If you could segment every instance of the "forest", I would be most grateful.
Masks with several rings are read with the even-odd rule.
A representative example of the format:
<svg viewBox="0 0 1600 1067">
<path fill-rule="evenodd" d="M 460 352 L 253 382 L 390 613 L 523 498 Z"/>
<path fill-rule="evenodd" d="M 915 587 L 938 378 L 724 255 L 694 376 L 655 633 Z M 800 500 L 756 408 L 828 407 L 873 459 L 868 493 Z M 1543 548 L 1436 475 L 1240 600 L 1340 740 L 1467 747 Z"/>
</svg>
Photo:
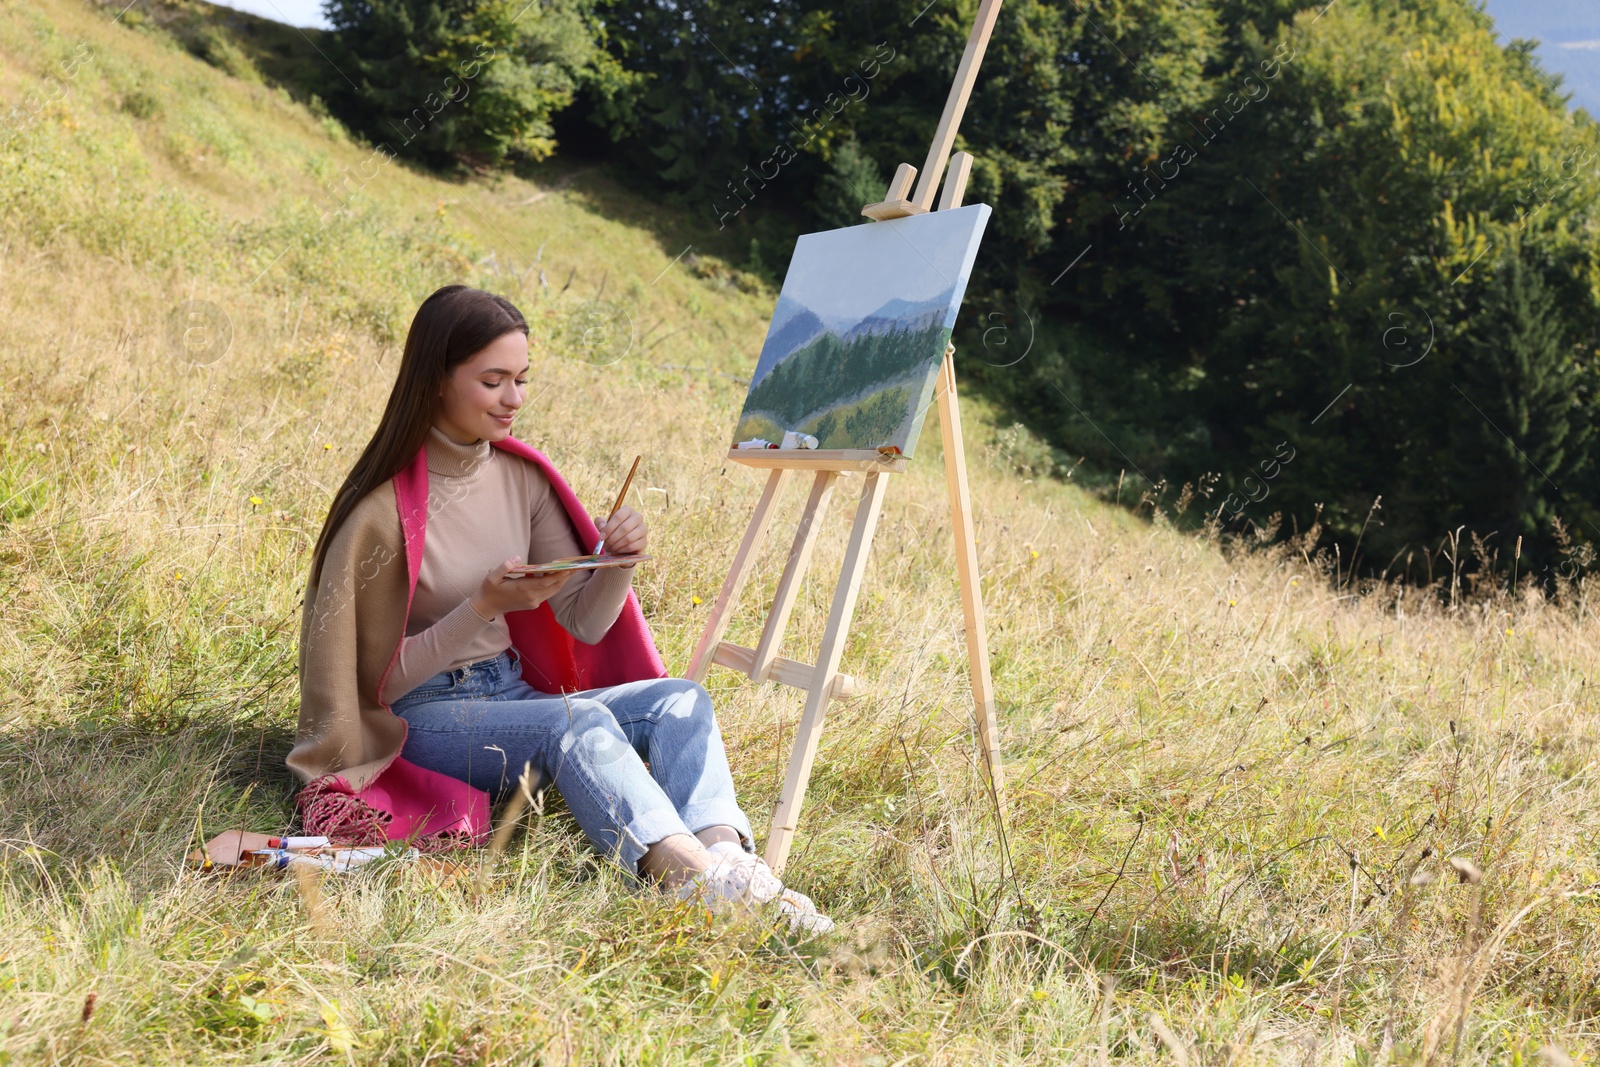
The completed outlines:
<svg viewBox="0 0 1600 1067">
<path fill-rule="evenodd" d="M 1600 134 L 1521 40 L 1503 42 L 1472 0 L 1090 0 L 1008 0 L 957 144 L 977 157 L 968 199 L 996 209 L 955 334 L 958 372 L 1048 443 L 1061 469 L 1082 465 L 1084 481 L 1134 486 L 1133 500 L 1190 489 L 1199 516 L 1266 536 L 1308 533 L 1370 572 L 1415 576 L 1446 538 L 1475 546 L 1475 567 L 1553 573 L 1587 559 L 1600 535 L 1600 443 L 1592 432 L 1600 329 Z M 777 285 L 796 234 L 855 223 L 900 160 L 920 164 L 973 15 L 974 3 L 776 1 L 758 11 L 723 0 L 550 0 L 529 6 L 490 0 L 331 0 L 327 51 L 351 79 L 322 85 L 329 108 L 375 140 L 442 170 L 527 165 L 554 158 L 607 167 L 646 196 L 685 205 L 750 270 Z M 418 86 L 446 86 L 416 124 Z"/>
</svg>

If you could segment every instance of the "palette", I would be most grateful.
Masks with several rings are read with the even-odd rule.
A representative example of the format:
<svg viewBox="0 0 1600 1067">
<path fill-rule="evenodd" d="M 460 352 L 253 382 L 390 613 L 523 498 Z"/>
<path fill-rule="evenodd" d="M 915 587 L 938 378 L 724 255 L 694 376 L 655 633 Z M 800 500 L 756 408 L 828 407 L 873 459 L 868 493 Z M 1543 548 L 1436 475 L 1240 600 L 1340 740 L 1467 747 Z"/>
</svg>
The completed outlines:
<svg viewBox="0 0 1600 1067">
<path fill-rule="evenodd" d="M 511 568 L 507 576 L 518 577 L 525 575 L 545 574 L 579 570 L 593 570 L 632 565 L 653 558 L 647 554 L 604 554 L 588 555 L 562 558 L 538 564 L 526 564 Z"/>
</svg>

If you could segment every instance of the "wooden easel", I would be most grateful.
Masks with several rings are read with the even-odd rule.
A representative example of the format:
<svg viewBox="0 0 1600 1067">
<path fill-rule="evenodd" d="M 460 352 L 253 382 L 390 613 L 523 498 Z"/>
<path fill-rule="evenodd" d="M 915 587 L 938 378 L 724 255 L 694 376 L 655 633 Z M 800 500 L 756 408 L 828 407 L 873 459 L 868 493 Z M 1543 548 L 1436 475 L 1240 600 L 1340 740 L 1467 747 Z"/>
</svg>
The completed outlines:
<svg viewBox="0 0 1600 1067">
<path fill-rule="evenodd" d="M 729 460 L 769 471 L 768 478 L 685 676 L 701 682 L 713 662 L 745 673 L 755 682 L 775 681 L 807 691 L 807 699 L 767 843 L 766 863 L 780 873 L 786 863 L 818 746 L 828 700 L 856 697 L 856 680 L 838 671 L 889 476 L 907 469 L 904 456 L 872 450 L 731 450 Z M 988 780 L 1002 821 L 1006 812 L 996 718 L 951 345 L 946 350 L 935 388 L 939 413 L 976 722 Z M 914 195 L 910 190 L 918 169 L 901 162 L 883 202 L 864 206 L 861 214 L 879 221 L 931 211 L 940 173 L 947 168 L 939 210 L 960 207 L 973 160 L 965 151 L 951 155 L 955 135 L 1002 2 L 982 0 Z M 822 518 L 840 478 L 856 473 L 864 476 L 854 521 L 816 664 L 806 664 L 777 655 L 784 632 L 813 552 Z M 722 640 L 735 604 L 758 555 L 786 476 L 792 471 L 814 471 L 812 487 L 757 648 L 735 646 Z"/>
</svg>

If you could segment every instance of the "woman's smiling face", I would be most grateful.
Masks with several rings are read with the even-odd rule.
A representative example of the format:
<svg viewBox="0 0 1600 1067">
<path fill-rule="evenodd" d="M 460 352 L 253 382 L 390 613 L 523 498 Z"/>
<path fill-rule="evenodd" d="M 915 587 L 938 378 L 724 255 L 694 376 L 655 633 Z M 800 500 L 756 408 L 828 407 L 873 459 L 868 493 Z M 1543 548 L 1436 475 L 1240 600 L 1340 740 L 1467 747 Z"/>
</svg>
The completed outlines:
<svg viewBox="0 0 1600 1067">
<path fill-rule="evenodd" d="M 455 367 L 440 386 L 441 405 L 434 424 L 451 439 L 463 444 L 474 443 L 480 439 L 499 440 L 509 436 L 513 420 L 526 398 L 526 376 L 529 366 L 527 337 L 518 330 L 513 330 L 496 339 L 465 362 Z"/>
</svg>

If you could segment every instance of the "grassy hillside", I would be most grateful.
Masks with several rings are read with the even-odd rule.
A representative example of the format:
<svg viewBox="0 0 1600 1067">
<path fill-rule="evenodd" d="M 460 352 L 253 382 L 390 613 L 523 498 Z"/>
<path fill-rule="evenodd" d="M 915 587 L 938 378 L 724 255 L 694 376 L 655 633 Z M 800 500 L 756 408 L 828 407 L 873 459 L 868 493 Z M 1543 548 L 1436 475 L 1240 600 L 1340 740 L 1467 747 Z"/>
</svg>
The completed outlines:
<svg viewBox="0 0 1600 1067">
<path fill-rule="evenodd" d="M 1596 1054 L 1600 809 L 1592 586 L 1580 576 L 1549 600 L 1534 590 L 1351 588 L 1292 543 L 1258 551 L 1174 530 L 1179 504 L 1116 508 L 1065 483 L 1027 479 L 1028 442 L 969 408 L 974 493 L 1013 814 L 997 827 L 976 770 L 936 433 L 890 492 L 846 664 L 870 692 L 831 715 L 790 872 L 841 924 L 837 934 L 800 948 L 630 890 L 592 859 L 558 801 L 530 817 L 478 880 L 400 868 L 317 881 L 200 876 L 180 863 L 187 846 L 226 827 L 288 825 L 299 595 L 328 498 L 377 421 L 410 312 L 434 286 L 459 280 L 505 292 L 534 323 L 534 389 L 514 432 L 552 454 L 583 497 L 599 507 L 636 451 L 657 560 L 636 581 L 669 668 L 683 669 L 760 482 L 722 459 L 773 297 L 716 260 L 715 233 L 623 195 L 600 174 L 565 169 L 449 184 L 388 162 L 337 205 L 327 190 L 372 154 L 269 83 L 198 60 L 158 26 L 73 0 L 0 0 L 0 104 L 29 110 L 0 149 L 0 599 L 0 1062 L 702 1063 L 1387 1062 L 1559 1063 Z M 776 798 L 800 700 L 719 670 L 712 680 L 745 810 L 763 830 Z M 778 537 L 730 638 L 750 644 L 784 554 Z M 811 588 L 796 611 L 790 655 L 813 655 L 829 591 Z M 828 517 L 816 573 L 838 566 L 849 506 Z"/>
</svg>

